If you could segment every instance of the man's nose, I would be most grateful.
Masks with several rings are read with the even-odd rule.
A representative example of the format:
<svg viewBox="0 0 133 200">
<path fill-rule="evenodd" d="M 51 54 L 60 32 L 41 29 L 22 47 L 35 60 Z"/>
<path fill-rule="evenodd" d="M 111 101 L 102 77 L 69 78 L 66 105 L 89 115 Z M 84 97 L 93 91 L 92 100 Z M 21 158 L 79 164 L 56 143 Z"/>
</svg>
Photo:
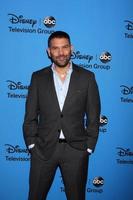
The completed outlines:
<svg viewBox="0 0 133 200">
<path fill-rule="evenodd" d="M 61 47 L 59 50 L 59 54 L 62 55 L 64 54 L 63 49 Z"/>
</svg>

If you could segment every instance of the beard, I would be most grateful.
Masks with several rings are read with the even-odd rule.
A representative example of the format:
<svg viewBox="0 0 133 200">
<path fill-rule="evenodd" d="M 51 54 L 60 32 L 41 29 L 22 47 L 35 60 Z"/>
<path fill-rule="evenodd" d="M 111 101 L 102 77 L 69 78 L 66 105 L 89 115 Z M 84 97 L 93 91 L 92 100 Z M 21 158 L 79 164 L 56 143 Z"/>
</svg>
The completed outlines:
<svg viewBox="0 0 133 200">
<path fill-rule="evenodd" d="M 69 55 L 65 56 L 66 55 L 54 57 L 52 55 L 51 59 L 56 66 L 62 68 L 66 67 L 69 63 L 70 62 L 71 54 L 71 52 Z"/>
</svg>

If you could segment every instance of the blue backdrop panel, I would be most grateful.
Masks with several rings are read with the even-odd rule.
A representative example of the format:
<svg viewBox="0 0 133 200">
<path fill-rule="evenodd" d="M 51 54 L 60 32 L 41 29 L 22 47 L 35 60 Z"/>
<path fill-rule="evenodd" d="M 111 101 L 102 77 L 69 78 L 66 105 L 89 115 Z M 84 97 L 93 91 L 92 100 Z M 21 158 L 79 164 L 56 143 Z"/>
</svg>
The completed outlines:
<svg viewBox="0 0 133 200">
<path fill-rule="evenodd" d="M 133 200 L 133 192 L 132 188 L 133 182 L 133 138 L 132 134 L 133 98 L 133 80 L 132 76 L 133 72 L 132 66 L 133 62 L 132 54 L 133 50 L 133 0 L 109 1 L 105 0 L 97 1 L 84 0 L 66 1 L 58 0 L 46 1 L 42 0 L 26 1 L 27 0 L 19 1 L 15 0 L 12 2 L 8 0 L 1 2 L 0 22 L 1 50 L 0 92 L 1 106 L 1 131 L 0 150 L 1 154 L 0 159 L 0 178 L 0 198 L 3 200 L 26 200 L 28 193 L 29 163 L 30 157 L 24 143 L 23 137 L 22 128 L 27 90 L 32 72 L 47 66 L 51 63 L 46 54 L 47 42 L 48 37 L 53 31 L 60 30 L 64 30 L 70 34 L 74 50 L 72 57 L 72 61 L 78 64 L 82 67 L 95 73 L 99 87 L 101 99 L 102 109 L 100 120 L 100 135 L 95 153 L 90 157 L 89 174 L 86 191 L 86 199 L 105 200 Z M 64 200 L 66 199 L 60 171 L 58 170 L 54 181 L 48 196 L 48 200 L 59 199 Z"/>
</svg>

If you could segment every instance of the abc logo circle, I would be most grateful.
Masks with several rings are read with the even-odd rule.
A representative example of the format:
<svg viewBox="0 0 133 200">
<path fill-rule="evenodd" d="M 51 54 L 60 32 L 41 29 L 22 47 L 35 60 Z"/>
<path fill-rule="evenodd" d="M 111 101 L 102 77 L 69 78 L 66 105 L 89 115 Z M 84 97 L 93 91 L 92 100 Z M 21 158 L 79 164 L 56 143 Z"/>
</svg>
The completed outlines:
<svg viewBox="0 0 133 200">
<path fill-rule="evenodd" d="M 101 117 L 100 115 L 100 126 L 103 126 L 107 124 L 108 122 L 108 118 L 107 117 L 102 115 Z"/>
<path fill-rule="evenodd" d="M 54 27 L 56 23 L 56 21 L 54 17 L 50 16 L 46 17 L 43 21 L 44 25 L 48 28 Z"/>
<path fill-rule="evenodd" d="M 95 177 L 93 180 L 93 185 L 96 187 L 100 187 L 104 185 L 104 179 L 101 177 Z"/>
<path fill-rule="evenodd" d="M 100 56 L 100 58 L 101 62 L 106 63 L 110 61 L 111 61 L 112 57 L 110 53 L 108 52 L 103 52 Z"/>
</svg>

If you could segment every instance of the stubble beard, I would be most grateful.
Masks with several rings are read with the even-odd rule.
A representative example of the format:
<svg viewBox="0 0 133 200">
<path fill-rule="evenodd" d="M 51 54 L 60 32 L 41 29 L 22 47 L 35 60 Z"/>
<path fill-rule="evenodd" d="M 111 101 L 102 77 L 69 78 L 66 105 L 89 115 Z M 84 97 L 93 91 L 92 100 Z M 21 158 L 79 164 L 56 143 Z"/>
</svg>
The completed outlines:
<svg viewBox="0 0 133 200">
<path fill-rule="evenodd" d="M 64 68 L 67 66 L 68 66 L 69 62 L 70 62 L 71 54 L 67 56 L 60 56 L 55 59 L 52 58 L 52 60 L 57 67 Z M 60 60 L 61 57 L 64 57 L 64 59 Z"/>
</svg>

